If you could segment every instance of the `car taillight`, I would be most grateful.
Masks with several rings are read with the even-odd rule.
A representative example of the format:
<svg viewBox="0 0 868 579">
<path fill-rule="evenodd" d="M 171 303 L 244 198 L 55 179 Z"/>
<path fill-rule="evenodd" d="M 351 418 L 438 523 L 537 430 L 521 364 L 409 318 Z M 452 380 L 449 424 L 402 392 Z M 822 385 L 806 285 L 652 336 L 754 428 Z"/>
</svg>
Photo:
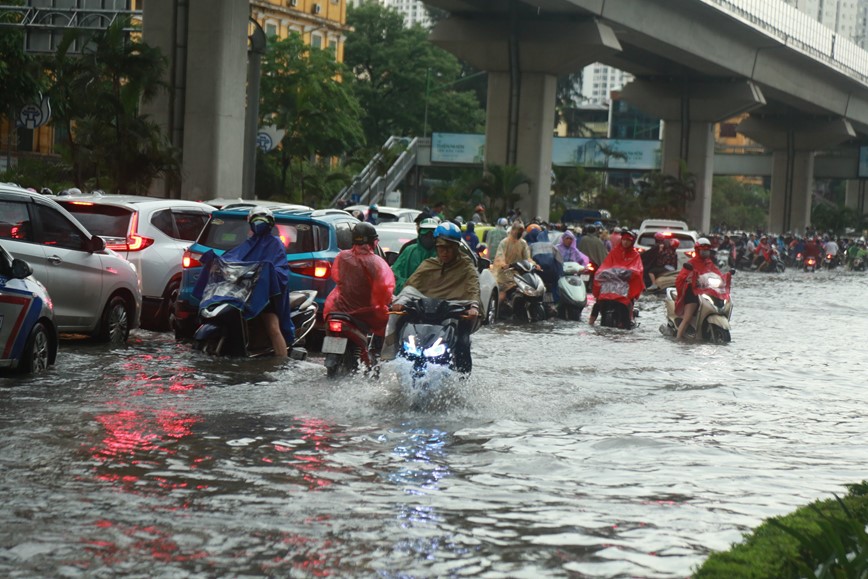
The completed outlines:
<svg viewBox="0 0 868 579">
<path fill-rule="evenodd" d="M 288 264 L 292 272 L 297 274 L 321 279 L 329 276 L 331 265 L 328 261 L 318 260 L 310 260 L 306 261 L 292 262 Z"/>
<path fill-rule="evenodd" d="M 185 269 L 196 267 L 202 266 L 200 260 L 203 254 L 199 253 L 191 252 L 189 249 L 184 252 L 182 259 L 182 267 Z"/>
<path fill-rule="evenodd" d="M 124 243 L 108 243 L 107 248 L 117 251 L 123 251 L 130 252 L 141 251 L 154 244 L 155 239 L 143 236 L 137 234 L 138 211 L 132 213 L 129 231 Z"/>
<path fill-rule="evenodd" d="M 328 331 L 335 333 L 342 333 L 342 328 L 343 324 L 341 320 L 330 320 L 328 323 Z"/>
<path fill-rule="evenodd" d="M 688 258 L 692 258 L 695 257 L 696 254 L 694 250 L 689 250 L 685 252 L 685 254 Z"/>
</svg>

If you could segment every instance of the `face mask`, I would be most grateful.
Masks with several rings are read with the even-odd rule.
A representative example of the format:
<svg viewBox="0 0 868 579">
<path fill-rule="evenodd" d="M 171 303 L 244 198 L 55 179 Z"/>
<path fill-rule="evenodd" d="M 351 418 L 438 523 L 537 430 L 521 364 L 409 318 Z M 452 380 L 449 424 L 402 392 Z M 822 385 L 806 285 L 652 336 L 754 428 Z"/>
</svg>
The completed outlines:
<svg viewBox="0 0 868 579">
<path fill-rule="evenodd" d="M 711 254 L 711 251 L 709 250 L 702 250 L 699 252 L 701 258 L 705 259 L 709 258 Z"/>
<path fill-rule="evenodd" d="M 257 236 L 261 236 L 266 234 L 270 232 L 272 227 L 268 222 L 258 221 L 253 223 L 251 227 L 254 235 Z"/>
<path fill-rule="evenodd" d="M 419 236 L 419 242 L 421 246 L 427 250 L 429 250 L 435 247 L 435 238 L 433 237 L 433 233 L 424 234 Z"/>
</svg>

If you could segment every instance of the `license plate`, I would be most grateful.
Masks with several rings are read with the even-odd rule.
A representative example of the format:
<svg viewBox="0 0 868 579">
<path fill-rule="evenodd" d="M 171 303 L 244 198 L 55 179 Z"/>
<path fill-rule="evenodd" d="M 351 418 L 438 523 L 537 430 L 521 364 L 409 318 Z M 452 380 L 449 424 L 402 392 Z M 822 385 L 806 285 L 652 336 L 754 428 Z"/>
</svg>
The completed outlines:
<svg viewBox="0 0 868 579">
<path fill-rule="evenodd" d="M 588 282 L 590 278 L 590 274 L 583 274 L 581 277 L 582 281 L 584 282 Z"/>
<path fill-rule="evenodd" d="M 327 336 L 323 338 L 322 352 L 328 354 L 342 354 L 345 352 L 347 343 L 347 338 L 339 337 Z"/>
</svg>

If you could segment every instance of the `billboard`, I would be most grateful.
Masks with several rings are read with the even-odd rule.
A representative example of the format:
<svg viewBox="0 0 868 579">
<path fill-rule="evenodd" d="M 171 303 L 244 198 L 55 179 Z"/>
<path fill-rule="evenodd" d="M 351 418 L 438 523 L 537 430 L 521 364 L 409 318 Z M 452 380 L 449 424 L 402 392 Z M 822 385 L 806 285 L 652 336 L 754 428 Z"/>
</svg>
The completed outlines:
<svg viewBox="0 0 868 579">
<path fill-rule="evenodd" d="M 431 161 L 437 163 L 482 164 L 484 160 L 485 140 L 485 135 L 472 134 L 432 133 L 432 140 Z"/>
<path fill-rule="evenodd" d="M 868 179 L 868 146 L 861 146 L 859 156 L 858 177 Z"/>
<path fill-rule="evenodd" d="M 554 138 L 552 156 L 552 165 L 557 166 L 580 166 L 588 168 L 604 168 L 620 170 L 658 170 L 661 165 L 661 158 L 662 152 L 661 141 L 655 140 L 596 139 L 590 138 Z"/>
</svg>

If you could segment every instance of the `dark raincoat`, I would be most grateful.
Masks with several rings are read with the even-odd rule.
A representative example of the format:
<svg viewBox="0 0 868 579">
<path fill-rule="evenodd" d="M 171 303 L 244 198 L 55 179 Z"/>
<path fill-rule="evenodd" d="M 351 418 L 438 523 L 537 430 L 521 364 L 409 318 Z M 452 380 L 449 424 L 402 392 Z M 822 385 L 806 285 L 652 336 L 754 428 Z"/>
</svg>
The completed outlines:
<svg viewBox="0 0 868 579">
<path fill-rule="evenodd" d="M 596 273 L 593 285 L 593 293 L 597 300 L 607 300 L 618 301 L 629 307 L 635 299 L 641 295 L 645 287 L 643 276 L 643 266 L 639 252 L 632 247 L 626 251 L 619 242 L 605 258 Z"/>
<path fill-rule="evenodd" d="M 395 282 L 394 292 L 397 294 L 402 290 L 407 280 L 416 270 L 423 261 L 436 256 L 436 248 L 426 249 L 421 242 L 417 241 L 405 246 L 392 266 L 392 270 L 394 274 Z"/>
<path fill-rule="evenodd" d="M 332 267 L 332 278 L 338 286 L 327 297 L 324 308 L 324 317 L 333 311 L 347 313 L 367 324 L 376 335 L 383 335 L 388 318 L 388 309 L 395 286 L 395 277 L 385 260 L 376 254 L 371 246 L 363 244 L 354 246 L 349 250 L 342 250 L 336 258 Z"/>
<path fill-rule="evenodd" d="M 230 303 L 241 311 L 244 318 L 248 320 L 257 316 L 270 304 L 279 321 L 282 334 L 289 344 L 294 340 L 294 327 L 290 316 L 288 284 L 289 272 L 285 247 L 278 237 L 268 234 L 253 235 L 236 247 L 225 252 L 222 256 L 218 256 L 212 251 L 205 253 L 201 259 L 203 268 L 192 294 L 195 298 L 202 299 L 211 276 L 211 272 L 225 264 L 239 263 L 250 264 L 262 264 L 253 292 L 245 301 L 228 295 L 208 295 L 200 304 L 200 309 L 216 302 Z"/>
</svg>

